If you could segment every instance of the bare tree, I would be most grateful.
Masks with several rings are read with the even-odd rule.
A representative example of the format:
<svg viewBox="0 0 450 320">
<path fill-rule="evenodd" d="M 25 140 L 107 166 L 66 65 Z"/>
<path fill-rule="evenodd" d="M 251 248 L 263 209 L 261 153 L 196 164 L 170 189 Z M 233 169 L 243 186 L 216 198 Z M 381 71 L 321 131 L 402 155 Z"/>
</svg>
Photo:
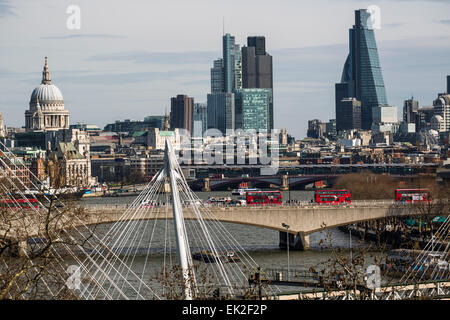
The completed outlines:
<svg viewBox="0 0 450 320">
<path fill-rule="evenodd" d="M 76 299 L 76 295 L 65 285 L 68 277 L 65 259 L 69 254 L 80 253 L 80 248 L 86 247 L 93 234 L 89 231 L 81 233 L 76 231 L 82 221 L 87 221 L 88 217 L 84 209 L 80 207 L 71 199 L 66 197 L 63 204 L 55 195 L 48 195 L 26 196 L 7 179 L 0 179 L 0 299 Z"/>
</svg>

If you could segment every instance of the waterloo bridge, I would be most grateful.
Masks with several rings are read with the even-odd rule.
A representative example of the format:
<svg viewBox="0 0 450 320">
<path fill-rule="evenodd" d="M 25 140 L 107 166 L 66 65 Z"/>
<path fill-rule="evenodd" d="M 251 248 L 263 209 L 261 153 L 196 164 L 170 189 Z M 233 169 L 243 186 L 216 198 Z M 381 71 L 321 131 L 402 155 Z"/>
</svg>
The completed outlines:
<svg viewBox="0 0 450 320">
<path fill-rule="evenodd" d="M 306 203 L 295 205 L 246 207 L 232 206 L 226 207 L 206 206 L 213 215 L 204 217 L 205 221 L 212 219 L 223 222 L 243 224 L 280 231 L 280 246 L 286 246 L 286 234 L 289 234 L 289 247 L 298 250 L 309 250 L 309 234 L 361 222 L 385 219 L 395 217 L 402 217 L 426 215 L 426 211 L 416 210 L 414 206 L 396 204 L 392 201 L 354 201 L 349 205 L 318 205 Z M 86 224 L 98 224 L 113 223 L 119 220 L 128 205 L 89 205 L 85 207 L 88 218 Z M 166 208 L 155 208 L 140 216 L 138 220 L 167 219 Z M 184 219 L 188 220 L 197 218 L 190 212 L 185 212 Z M 287 232 L 283 224 L 290 226 Z"/>
</svg>

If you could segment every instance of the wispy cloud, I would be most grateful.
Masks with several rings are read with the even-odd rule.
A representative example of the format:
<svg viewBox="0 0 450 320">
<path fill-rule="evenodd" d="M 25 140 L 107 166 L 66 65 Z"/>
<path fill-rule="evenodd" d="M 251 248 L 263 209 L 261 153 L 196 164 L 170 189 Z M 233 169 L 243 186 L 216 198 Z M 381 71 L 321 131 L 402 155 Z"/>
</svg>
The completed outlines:
<svg viewBox="0 0 450 320">
<path fill-rule="evenodd" d="M 130 84 L 141 83 L 149 83 L 168 80 L 169 81 L 176 81 L 179 79 L 191 78 L 208 76 L 209 74 L 202 71 L 188 70 L 186 71 L 178 70 L 176 71 L 162 72 L 146 71 L 140 72 L 118 73 L 88 74 L 82 74 L 62 75 L 57 79 L 62 82 L 82 83 L 87 84 L 85 83 L 108 85 Z"/>
<path fill-rule="evenodd" d="M 383 24 L 382 27 L 393 28 L 401 27 L 402 26 L 406 25 L 406 23 L 390 23 L 386 24 Z"/>
<path fill-rule="evenodd" d="M 69 35 L 55 36 L 51 36 L 41 37 L 41 39 L 54 40 L 70 39 L 83 38 L 126 38 L 125 36 L 109 34 L 71 34 Z"/>
<path fill-rule="evenodd" d="M 195 63 L 204 64 L 212 64 L 212 60 L 217 58 L 220 53 L 212 51 L 170 52 L 156 52 L 136 51 L 134 52 L 124 52 L 108 54 L 98 55 L 93 56 L 87 59 L 90 61 L 125 61 L 137 63 L 154 63 L 177 64 L 191 64 Z"/>
<path fill-rule="evenodd" d="M 450 25 L 450 19 L 445 19 L 447 20 L 439 20 L 438 22 L 442 24 Z"/>
<path fill-rule="evenodd" d="M 13 7 L 8 0 L 0 0 L 0 18 L 3 17 L 9 16 L 13 16 L 17 15 L 15 13 L 12 9 Z"/>
<path fill-rule="evenodd" d="M 388 1 L 393 2 L 434 2 L 446 4 L 450 4 L 450 1 L 446 0 L 373 0 L 371 1 L 378 2 L 384 2 Z M 367 0 L 358 0 L 361 2 L 367 2 Z"/>
</svg>

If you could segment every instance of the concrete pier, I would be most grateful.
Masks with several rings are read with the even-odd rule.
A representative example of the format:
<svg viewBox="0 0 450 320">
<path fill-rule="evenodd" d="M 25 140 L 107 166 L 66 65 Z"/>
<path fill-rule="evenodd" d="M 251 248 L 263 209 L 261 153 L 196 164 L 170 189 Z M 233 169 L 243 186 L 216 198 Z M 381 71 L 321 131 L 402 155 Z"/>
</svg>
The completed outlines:
<svg viewBox="0 0 450 320">
<path fill-rule="evenodd" d="M 296 233 L 288 233 L 289 235 L 289 249 L 292 250 L 297 250 L 304 251 L 309 250 L 310 246 L 309 243 L 309 235 L 307 235 L 303 232 L 298 232 Z M 282 249 L 287 249 L 287 243 L 286 239 L 287 237 L 287 233 L 280 230 L 279 235 L 279 247 Z"/>
</svg>

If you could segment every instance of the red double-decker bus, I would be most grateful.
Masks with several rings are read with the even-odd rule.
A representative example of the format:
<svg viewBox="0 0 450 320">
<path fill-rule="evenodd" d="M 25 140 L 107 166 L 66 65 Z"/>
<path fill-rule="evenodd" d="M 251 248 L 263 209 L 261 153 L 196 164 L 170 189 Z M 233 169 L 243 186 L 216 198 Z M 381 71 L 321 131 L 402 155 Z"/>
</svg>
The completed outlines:
<svg viewBox="0 0 450 320">
<path fill-rule="evenodd" d="M 33 198 L 29 199 L 6 199 L 0 200 L 1 207 L 9 209 L 31 209 L 34 207 L 35 209 L 39 209 L 39 204 L 37 200 Z"/>
<path fill-rule="evenodd" d="M 316 203 L 323 204 L 338 204 L 351 203 L 351 195 L 349 191 L 349 190 L 326 190 L 321 189 L 323 190 L 316 190 L 315 192 L 315 196 L 314 198 Z"/>
<path fill-rule="evenodd" d="M 249 205 L 281 205 L 282 203 L 282 196 L 280 191 L 252 191 L 246 193 L 246 204 Z"/>
<path fill-rule="evenodd" d="M 395 201 L 400 202 L 412 203 L 423 202 L 430 202 L 432 201 L 431 194 L 428 189 L 396 189 L 395 192 Z"/>
</svg>

